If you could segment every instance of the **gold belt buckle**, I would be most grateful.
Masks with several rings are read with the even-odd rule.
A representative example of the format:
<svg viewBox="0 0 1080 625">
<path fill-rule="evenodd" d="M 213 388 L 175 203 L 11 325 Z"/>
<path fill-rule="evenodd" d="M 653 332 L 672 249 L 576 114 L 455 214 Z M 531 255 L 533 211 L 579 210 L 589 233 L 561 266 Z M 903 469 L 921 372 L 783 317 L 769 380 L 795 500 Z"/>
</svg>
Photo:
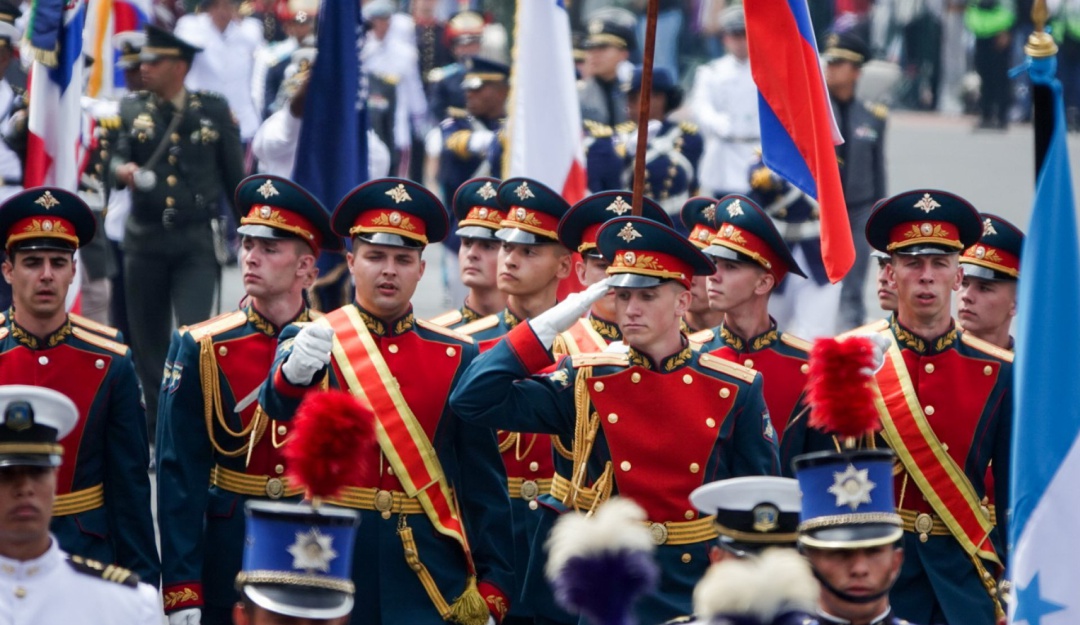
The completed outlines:
<svg viewBox="0 0 1080 625">
<path fill-rule="evenodd" d="M 282 479 L 276 477 L 268 478 L 265 488 L 266 495 L 271 499 L 279 499 L 283 496 L 285 489 Z"/>
<path fill-rule="evenodd" d="M 928 534 L 932 531 L 934 524 L 933 518 L 930 514 L 922 513 L 915 518 L 914 524 L 914 528 L 919 534 L 920 541 L 925 543 L 928 539 Z"/>
<path fill-rule="evenodd" d="M 532 501 L 538 496 L 540 488 L 535 480 L 523 480 L 521 487 L 521 497 L 527 501 Z"/>
<path fill-rule="evenodd" d="M 376 510 L 381 512 L 381 516 L 385 519 L 389 519 L 393 505 L 393 495 L 390 491 L 380 490 L 375 493 L 374 504 Z"/>
<path fill-rule="evenodd" d="M 668 529 L 664 524 L 658 523 L 651 523 L 649 527 L 649 532 L 655 545 L 662 545 L 667 542 L 669 533 Z"/>
</svg>

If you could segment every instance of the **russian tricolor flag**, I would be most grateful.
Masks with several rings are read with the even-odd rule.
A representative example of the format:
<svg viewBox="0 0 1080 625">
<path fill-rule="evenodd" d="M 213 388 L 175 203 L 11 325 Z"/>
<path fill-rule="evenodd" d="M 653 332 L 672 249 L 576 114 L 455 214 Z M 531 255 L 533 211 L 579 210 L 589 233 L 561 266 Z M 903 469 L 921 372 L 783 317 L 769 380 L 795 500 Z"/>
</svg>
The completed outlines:
<svg viewBox="0 0 1080 625">
<path fill-rule="evenodd" d="M 821 211 L 822 256 L 828 276 L 833 283 L 842 279 L 854 262 L 854 246 L 834 147 L 843 141 L 833 115 L 821 67 L 806 0 L 747 0 L 744 5 L 751 70 L 759 92 L 759 112 L 764 163 L 772 170 L 818 201 Z"/>
</svg>

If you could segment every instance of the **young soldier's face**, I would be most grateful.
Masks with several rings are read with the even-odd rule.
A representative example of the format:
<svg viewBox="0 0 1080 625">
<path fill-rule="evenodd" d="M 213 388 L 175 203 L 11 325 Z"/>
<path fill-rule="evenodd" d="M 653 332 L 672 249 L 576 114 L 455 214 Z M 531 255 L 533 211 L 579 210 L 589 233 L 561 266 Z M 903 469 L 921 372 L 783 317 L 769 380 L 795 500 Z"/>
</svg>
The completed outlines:
<svg viewBox="0 0 1080 625">
<path fill-rule="evenodd" d="M 64 310 L 66 297 L 75 275 L 75 261 L 71 252 L 40 250 L 28 250 L 12 252 L 3 264 L 4 279 L 11 285 L 13 301 L 17 309 L 36 318 L 49 319 Z"/>
<path fill-rule="evenodd" d="M 708 301 L 711 308 L 715 310 L 730 311 L 748 302 L 758 295 L 767 293 L 773 284 L 770 274 L 754 263 L 733 261 L 716 257 L 716 272 L 707 278 Z"/>
<path fill-rule="evenodd" d="M 310 274 L 315 259 L 310 247 L 298 240 L 280 239 L 266 239 L 247 236 L 242 238 L 241 257 L 242 276 L 245 292 L 256 299 L 267 299 L 281 296 L 302 287 Z"/>
<path fill-rule="evenodd" d="M 601 281 L 607 277 L 606 270 L 611 264 L 603 258 L 589 255 L 583 255 L 582 260 L 575 265 L 576 273 L 579 281 L 586 287 Z M 604 319 L 610 321 L 614 319 L 615 313 L 615 293 L 610 290 L 592 305 L 592 309 Z"/>
<path fill-rule="evenodd" d="M 903 550 L 890 545 L 856 549 L 806 549 L 806 555 L 813 569 L 830 586 L 850 596 L 864 598 L 880 594 L 880 599 L 864 602 L 850 602 L 842 599 L 823 587 L 821 593 L 822 608 L 828 613 L 846 620 L 858 621 L 869 620 L 880 614 L 888 604 L 887 592 L 897 578 L 903 559 Z"/>
<path fill-rule="evenodd" d="M 654 287 L 646 288 L 615 288 L 616 307 L 616 321 L 623 335 L 623 340 L 629 345 L 647 353 L 651 353 L 650 346 L 662 342 L 680 330 L 680 322 L 688 307 L 691 297 L 687 289 L 671 281 Z"/>
<path fill-rule="evenodd" d="M 403 315 L 409 307 L 411 299 L 424 272 L 425 265 L 419 249 L 370 244 L 355 238 L 354 251 L 348 254 L 347 258 L 356 288 L 356 301 L 365 309 L 384 319 L 391 320 Z"/>
<path fill-rule="evenodd" d="M 554 243 L 531 245 L 503 242 L 498 255 L 498 270 L 497 283 L 499 290 L 509 295 L 524 296 L 539 293 L 550 287 L 569 275 L 571 258 L 567 250 L 560 245 Z"/>
<path fill-rule="evenodd" d="M 332 619 L 317 619 L 293 617 L 275 613 L 254 605 L 247 608 L 238 603 L 233 609 L 233 619 L 234 625 L 346 625 L 349 620 L 348 616 Z"/>
<path fill-rule="evenodd" d="M 691 295 L 692 297 L 689 312 L 695 314 L 707 314 L 710 310 L 710 306 L 708 292 L 708 278 L 705 276 L 696 276 L 692 278 L 691 289 Z"/>
<path fill-rule="evenodd" d="M 1003 327 L 1008 327 L 1016 313 L 1016 299 L 1017 283 L 1013 281 L 996 281 L 964 276 L 961 284 L 958 317 L 961 325 L 964 330 L 980 337 L 986 336 Z"/>
<path fill-rule="evenodd" d="M 878 259 L 879 263 L 877 277 L 877 295 L 881 309 L 887 312 L 891 312 L 897 310 L 897 295 L 895 289 L 889 282 L 887 268 L 889 262 L 888 259 Z"/>
<path fill-rule="evenodd" d="M 951 316 L 951 292 L 960 289 L 962 274 L 959 266 L 957 254 L 934 254 L 914 255 L 894 254 L 886 269 L 890 286 L 895 287 L 897 294 L 899 316 L 906 322 L 933 323 L 941 319 L 942 315 Z"/>
<path fill-rule="evenodd" d="M 9 549 L 33 545 L 48 537 L 49 524 L 51 520 L 56 484 L 56 469 L 49 467 L 23 466 L 0 467 L 0 549 L 5 549 L 5 553 L 10 553 Z"/>
<path fill-rule="evenodd" d="M 461 281 L 467 288 L 486 289 L 493 289 L 497 287 L 496 279 L 498 267 L 498 259 L 501 242 L 478 238 L 463 237 L 458 251 Z"/>
</svg>

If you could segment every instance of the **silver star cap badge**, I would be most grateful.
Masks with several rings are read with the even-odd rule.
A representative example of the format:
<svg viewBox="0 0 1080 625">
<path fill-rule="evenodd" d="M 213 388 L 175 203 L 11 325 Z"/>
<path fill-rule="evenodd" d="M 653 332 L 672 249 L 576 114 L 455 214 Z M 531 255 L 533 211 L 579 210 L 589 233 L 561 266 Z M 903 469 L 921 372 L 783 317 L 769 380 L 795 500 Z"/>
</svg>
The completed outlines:
<svg viewBox="0 0 1080 625">
<path fill-rule="evenodd" d="M 493 186 L 490 182 L 486 182 L 483 186 L 478 189 L 477 194 L 485 200 L 489 200 L 495 197 L 497 193 Z"/>
<path fill-rule="evenodd" d="M 271 197 L 279 195 L 279 193 L 270 180 L 266 180 L 257 190 L 258 193 L 264 197 L 264 199 L 268 199 Z"/>
<path fill-rule="evenodd" d="M 638 238 L 643 237 L 637 230 L 633 228 L 632 224 L 626 223 L 617 235 L 621 239 L 629 243 Z"/>
<path fill-rule="evenodd" d="M 923 197 L 913 206 L 922 210 L 927 214 L 931 212 L 935 209 L 941 206 L 938 202 L 931 197 L 929 193 L 924 193 Z"/>
<path fill-rule="evenodd" d="M 528 182 L 523 182 L 515 189 L 515 195 L 521 200 L 535 197 L 531 190 L 528 186 Z"/>
<path fill-rule="evenodd" d="M 868 469 L 856 469 L 853 464 L 849 464 L 844 472 L 834 472 L 834 484 L 828 488 L 828 492 L 836 496 L 836 507 L 847 506 L 853 511 L 863 504 L 871 503 L 870 493 L 877 485 L 868 479 Z"/>
<path fill-rule="evenodd" d="M 295 542 L 286 549 L 293 557 L 293 568 L 299 570 L 312 571 L 316 570 L 325 572 L 329 572 L 329 562 L 339 555 L 332 547 L 333 536 L 321 534 L 317 528 L 313 527 L 307 532 L 297 532 Z"/>
<path fill-rule="evenodd" d="M 60 203 L 51 193 L 50 191 L 46 190 L 34 203 L 43 207 L 47 210 L 59 205 Z"/>
<path fill-rule="evenodd" d="M 622 196 L 617 196 L 614 202 L 609 205 L 606 210 L 614 213 L 619 216 L 621 216 L 632 209 L 632 206 L 626 202 Z"/>
<path fill-rule="evenodd" d="M 704 208 L 702 212 L 703 216 L 708 220 L 711 221 L 715 220 L 716 208 L 716 204 L 714 203 Z"/>
<path fill-rule="evenodd" d="M 984 229 L 983 234 L 984 236 L 991 235 L 997 235 L 998 233 L 993 226 L 991 219 L 987 218 L 984 221 Z"/>
<path fill-rule="evenodd" d="M 730 204 L 726 207 L 729 217 L 732 218 L 745 215 L 740 200 L 736 199 Z"/>
<path fill-rule="evenodd" d="M 395 204 L 399 204 L 403 202 L 413 200 L 402 183 L 400 183 L 395 187 L 387 191 L 386 194 L 394 200 Z"/>
</svg>

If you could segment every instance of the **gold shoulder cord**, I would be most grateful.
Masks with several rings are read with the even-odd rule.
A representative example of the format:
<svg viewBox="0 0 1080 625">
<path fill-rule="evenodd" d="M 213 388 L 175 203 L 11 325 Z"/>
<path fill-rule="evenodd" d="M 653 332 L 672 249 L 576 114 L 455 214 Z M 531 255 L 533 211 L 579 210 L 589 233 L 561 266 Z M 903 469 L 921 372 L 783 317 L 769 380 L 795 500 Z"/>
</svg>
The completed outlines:
<svg viewBox="0 0 1080 625">
<path fill-rule="evenodd" d="M 569 507 L 580 508 L 579 503 L 587 500 L 586 493 L 595 492 L 592 504 L 589 508 L 590 513 L 611 495 L 611 475 L 612 465 L 610 461 L 606 463 L 605 469 L 590 488 L 584 485 L 587 473 L 587 463 L 593 447 L 600 424 L 599 415 L 591 410 L 587 386 L 588 379 L 591 375 L 594 368 L 587 366 L 579 368 L 575 383 L 575 407 L 576 411 L 575 432 L 573 444 L 573 469 L 570 492 L 562 503 Z"/>
<path fill-rule="evenodd" d="M 255 418 L 245 427 L 240 431 L 233 431 L 228 425 L 225 419 L 222 406 L 219 370 L 214 353 L 212 337 L 206 336 L 200 339 L 200 360 L 199 364 L 201 385 L 203 394 L 204 413 L 208 436 L 215 450 L 226 457 L 237 457 L 247 453 L 249 446 L 249 442 L 244 442 L 239 448 L 230 451 L 223 448 L 216 439 L 214 433 L 214 419 L 231 438 L 246 439 L 250 436 L 256 425 L 261 419 Z"/>
</svg>

